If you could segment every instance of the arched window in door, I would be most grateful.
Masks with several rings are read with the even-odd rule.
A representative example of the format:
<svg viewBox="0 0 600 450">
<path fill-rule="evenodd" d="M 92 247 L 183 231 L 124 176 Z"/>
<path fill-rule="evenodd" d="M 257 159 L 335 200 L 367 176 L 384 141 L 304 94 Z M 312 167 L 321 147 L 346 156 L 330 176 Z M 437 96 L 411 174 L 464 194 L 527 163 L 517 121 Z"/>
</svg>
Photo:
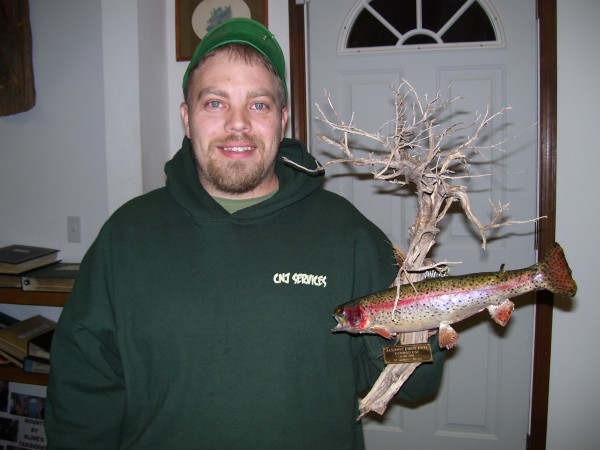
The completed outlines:
<svg viewBox="0 0 600 450">
<path fill-rule="evenodd" d="M 405 50 L 445 48 L 453 48 L 502 46 L 504 41 L 501 27 L 498 18 L 490 4 L 484 0 L 364 0 L 357 3 L 349 14 L 340 37 L 339 53 L 355 53 L 368 51 Z"/>
</svg>

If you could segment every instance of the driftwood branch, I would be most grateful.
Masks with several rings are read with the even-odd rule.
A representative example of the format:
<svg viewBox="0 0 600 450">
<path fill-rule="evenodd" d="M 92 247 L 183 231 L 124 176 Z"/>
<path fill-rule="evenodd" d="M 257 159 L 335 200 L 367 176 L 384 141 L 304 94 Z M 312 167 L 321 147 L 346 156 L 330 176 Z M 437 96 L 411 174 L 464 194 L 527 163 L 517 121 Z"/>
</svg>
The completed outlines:
<svg viewBox="0 0 600 450">
<path fill-rule="evenodd" d="M 464 181 L 474 176 L 468 173 L 469 159 L 476 156 L 485 158 L 484 151 L 500 150 L 503 142 L 480 146 L 479 142 L 484 131 L 492 121 L 504 113 L 508 108 L 492 113 L 487 109 L 482 113 L 476 113 L 472 123 L 453 123 L 443 127 L 437 122 L 441 112 L 455 102 L 460 101 L 461 97 L 446 99 L 444 93 L 440 91 L 433 99 L 421 98 L 410 83 L 405 80 L 397 87 L 391 87 L 394 97 L 395 117 L 375 132 L 366 131 L 356 125 L 354 115 L 346 123 L 336 110 L 329 94 L 325 92 L 329 114 L 320 106 L 316 105 L 321 120 L 335 133 L 335 137 L 319 136 L 322 141 L 338 149 L 343 156 L 312 168 L 302 168 L 309 171 L 320 171 L 333 164 L 348 163 L 353 165 L 371 167 L 374 180 L 383 180 L 398 186 L 413 186 L 417 197 L 417 210 L 415 218 L 409 229 L 410 241 L 406 252 L 399 256 L 399 250 L 395 247 L 399 269 L 394 285 L 412 283 L 423 279 L 428 269 L 439 269 L 441 265 L 430 261 L 428 255 L 440 231 L 439 225 L 453 204 L 458 204 L 481 238 L 482 248 L 486 247 L 488 233 L 497 228 L 536 220 L 512 221 L 501 218 L 510 204 L 492 205 L 493 213 L 491 221 L 485 225 L 473 211 Z M 372 411 L 382 414 L 388 403 L 419 364 L 391 364 L 386 367 L 373 387 L 360 404 L 359 418 Z M 356 155 L 351 143 L 354 137 L 365 138 L 383 151 L 372 152 L 365 158 Z M 401 343 L 425 343 L 431 332 L 400 334 Z M 462 137 L 455 142 L 451 140 L 458 132 Z M 391 135 L 382 131 L 392 125 Z"/>
<path fill-rule="evenodd" d="M 371 166 L 374 179 L 386 181 L 400 186 L 413 185 L 416 189 L 418 208 L 416 217 L 410 229 L 410 245 L 404 267 L 410 270 L 420 268 L 440 231 L 438 225 L 453 204 L 458 204 L 479 234 L 484 250 L 487 243 L 487 232 L 497 228 L 531 221 L 536 219 L 522 221 L 502 220 L 502 216 L 510 204 L 491 205 L 495 212 L 490 223 L 484 224 L 473 212 L 466 186 L 459 183 L 468 178 L 491 176 L 491 174 L 473 175 L 468 174 L 469 159 L 477 154 L 484 157 L 483 150 L 500 149 L 503 142 L 482 146 L 478 145 L 482 132 L 496 118 L 510 108 L 504 108 L 493 114 L 487 109 L 482 113 L 477 113 L 473 121 L 466 124 L 454 123 L 442 129 L 437 122 L 438 113 L 463 98 L 459 96 L 445 101 L 442 91 L 432 99 L 422 99 L 410 83 L 404 80 L 399 87 L 392 87 L 396 116 L 393 121 L 393 134 L 386 134 L 381 131 L 389 122 L 385 124 L 376 132 L 369 132 L 357 127 L 353 114 L 347 124 L 336 110 L 329 94 L 325 92 L 328 108 L 333 113 L 331 118 L 320 105 L 316 105 L 320 115 L 317 119 L 325 123 L 336 133 L 336 137 L 318 136 L 322 141 L 340 150 L 343 156 L 313 168 L 301 167 L 307 171 L 314 172 L 321 171 L 332 164 L 347 163 L 357 166 Z M 357 136 L 366 138 L 384 150 L 364 157 L 357 156 L 351 146 L 351 138 Z M 458 144 L 446 146 L 451 136 L 459 132 L 469 132 Z"/>
</svg>

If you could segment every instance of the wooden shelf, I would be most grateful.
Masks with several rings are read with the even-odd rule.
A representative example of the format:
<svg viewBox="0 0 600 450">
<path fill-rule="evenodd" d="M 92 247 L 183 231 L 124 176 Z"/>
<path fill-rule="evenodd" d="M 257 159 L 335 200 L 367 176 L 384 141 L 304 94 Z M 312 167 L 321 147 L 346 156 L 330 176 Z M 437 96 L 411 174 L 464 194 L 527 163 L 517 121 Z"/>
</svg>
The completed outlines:
<svg viewBox="0 0 600 450">
<path fill-rule="evenodd" d="M 0 367 L 0 379 L 12 382 L 16 382 L 29 384 L 42 385 L 48 385 L 48 375 L 44 374 L 32 373 L 23 371 L 21 368 L 11 363 Z"/>
<path fill-rule="evenodd" d="M 6 288 L 2 287 L 0 290 L 0 304 L 12 304 L 25 305 L 62 307 L 68 298 L 69 293 L 25 291 L 19 288 Z M 47 385 L 48 381 L 48 375 L 25 372 L 22 369 L 11 363 L 4 366 L 0 366 L 0 379 L 13 382 L 41 385 Z"/>
<path fill-rule="evenodd" d="M 25 291 L 19 288 L 0 288 L 0 303 L 11 304 L 46 306 L 55 306 L 62 307 L 68 298 L 69 293 L 57 292 L 49 292 Z"/>
</svg>

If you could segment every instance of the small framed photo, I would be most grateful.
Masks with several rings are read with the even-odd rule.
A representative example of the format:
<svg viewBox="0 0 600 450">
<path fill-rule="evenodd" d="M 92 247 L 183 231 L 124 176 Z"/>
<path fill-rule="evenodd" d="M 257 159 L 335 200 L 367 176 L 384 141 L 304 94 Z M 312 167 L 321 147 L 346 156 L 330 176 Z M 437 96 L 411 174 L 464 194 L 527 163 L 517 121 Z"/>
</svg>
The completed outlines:
<svg viewBox="0 0 600 450">
<path fill-rule="evenodd" d="M 196 47 L 204 35 L 213 28 L 226 20 L 237 17 L 245 17 L 253 19 L 268 26 L 267 0 L 176 0 L 175 7 L 176 33 L 176 61 L 189 61 Z"/>
</svg>

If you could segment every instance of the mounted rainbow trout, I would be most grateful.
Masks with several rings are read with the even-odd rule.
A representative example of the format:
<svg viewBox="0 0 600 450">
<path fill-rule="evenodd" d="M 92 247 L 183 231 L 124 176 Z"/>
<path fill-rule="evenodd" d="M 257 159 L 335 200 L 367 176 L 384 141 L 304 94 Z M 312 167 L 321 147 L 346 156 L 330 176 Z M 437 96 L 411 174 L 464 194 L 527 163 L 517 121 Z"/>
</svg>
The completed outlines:
<svg viewBox="0 0 600 450">
<path fill-rule="evenodd" d="M 353 300 L 337 307 L 333 314 L 338 323 L 332 331 L 338 332 L 378 334 L 389 339 L 400 333 L 439 329 L 439 341 L 440 347 L 452 348 L 458 340 L 458 334 L 450 325 L 487 309 L 494 321 L 503 326 L 507 323 L 514 308 L 514 303 L 508 299 L 528 292 L 546 289 L 558 295 L 575 296 L 577 287 L 562 249 L 556 242 L 549 249 L 541 262 L 525 269 L 504 271 L 503 266 L 499 272 L 482 273 L 431 279 L 392 288 Z"/>
</svg>

